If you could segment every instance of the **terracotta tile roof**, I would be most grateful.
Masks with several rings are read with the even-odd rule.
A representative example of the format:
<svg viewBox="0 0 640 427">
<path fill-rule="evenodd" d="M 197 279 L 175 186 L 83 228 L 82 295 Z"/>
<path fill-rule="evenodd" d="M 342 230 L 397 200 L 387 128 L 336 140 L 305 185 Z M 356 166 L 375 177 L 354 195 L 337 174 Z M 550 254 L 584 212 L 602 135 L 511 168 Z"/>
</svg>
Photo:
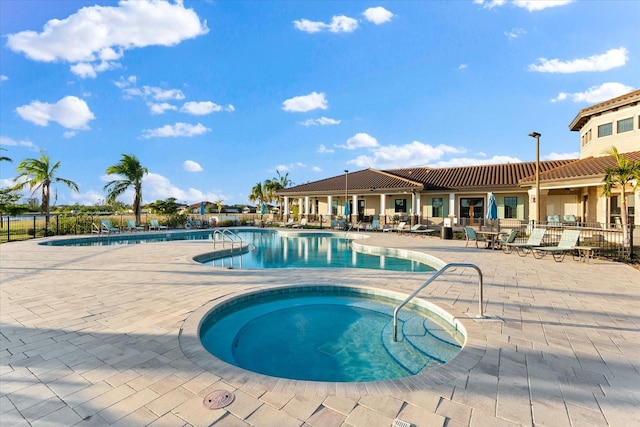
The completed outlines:
<svg viewBox="0 0 640 427">
<path fill-rule="evenodd" d="M 632 92 L 580 110 L 569 126 L 571 131 L 579 131 L 592 116 L 602 114 L 603 112 L 615 110 L 623 106 L 638 104 L 640 101 L 640 89 Z"/>
<path fill-rule="evenodd" d="M 422 183 L 412 180 L 397 176 L 381 171 L 370 168 L 363 170 L 349 173 L 346 181 L 349 191 L 365 190 L 370 191 L 378 189 L 401 191 L 421 190 L 423 187 Z M 278 191 L 277 193 L 281 195 L 285 195 L 293 193 L 297 194 L 302 193 L 309 195 L 318 194 L 344 194 L 345 190 L 345 175 L 340 175 L 329 178 L 299 185 Z"/>
<path fill-rule="evenodd" d="M 485 188 L 497 189 L 504 188 L 513 188 L 518 186 L 519 181 L 531 175 L 535 175 L 535 162 L 517 163 L 444 168 L 437 168 L 431 169 L 421 168 L 388 170 L 389 173 L 403 177 L 410 177 L 423 183 L 425 190 L 451 190 L 455 191 Z M 548 171 L 576 161 L 577 160 L 557 160 L 540 162 L 540 172 Z"/>
<path fill-rule="evenodd" d="M 601 180 L 607 167 L 616 165 L 616 159 L 612 156 L 601 156 L 597 157 L 588 157 L 557 168 L 540 174 L 540 178 L 541 182 L 565 179 L 588 178 L 598 178 Z M 635 152 L 621 153 L 624 156 L 635 161 L 640 161 L 640 151 Z M 535 177 L 528 177 L 520 182 L 523 184 L 530 184 L 535 182 Z"/>
<path fill-rule="evenodd" d="M 436 190 L 459 191 L 485 189 L 516 188 L 520 181 L 529 176 L 535 174 L 535 162 L 519 163 L 445 168 L 434 168 L 422 167 L 382 170 L 370 169 L 349 173 L 346 182 L 349 192 L 358 191 L 385 192 L 389 191 Z M 345 175 L 339 175 L 330 178 L 299 185 L 278 191 L 279 195 L 345 194 Z M 540 161 L 541 173 L 570 164 L 577 160 Z"/>
</svg>

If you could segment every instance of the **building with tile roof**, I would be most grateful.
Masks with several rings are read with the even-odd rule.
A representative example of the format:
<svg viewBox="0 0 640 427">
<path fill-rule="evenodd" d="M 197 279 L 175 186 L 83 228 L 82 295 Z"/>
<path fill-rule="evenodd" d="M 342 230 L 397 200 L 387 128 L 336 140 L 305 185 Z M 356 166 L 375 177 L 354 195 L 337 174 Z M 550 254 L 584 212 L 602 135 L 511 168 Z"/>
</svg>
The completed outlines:
<svg viewBox="0 0 640 427">
<path fill-rule="evenodd" d="M 580 223 L 608 225 L 619 223 L 620 196 L 606 197 L 602 195 L 602 186 L 605 169 L 616 164 L 615 159 L 604 152 L 611 146 L 617 147 L 618 151 L 633 160 L 640 161 L 640 90 L 582 109 L 569 126 L 572 131 L 580 132 L 580 159 L 539 161 L 539 184 L 540 200 L 536 200 L 535 176 L 536 162 L 529 162 L 443 168 L 422 167 L 379 170 L 370 168 L 288 188 L 279 191 L 278 195 L 284 198 L 284 212 L 289 212 L 291 204 L 297 204 L 301 215 L 328 219 L 343 216 L 348 207 L 348 220 L 355 222 L 377 218 L 383 224 L 405 220 L 415 223 L 439 226 L 449 220 L 458 225 L 484 225 L 489 192 L 495 195 L 498 207 L 498 216 L 502 224 L 529 222 L 534 219 L 538 203 L 540 203 L 540 221 L 544 222 L 550 216 L 573 217 Z M 640 191 L 628 189 L 630 222 L 640 225 L 640 215 L 635 216 L 635 207 L 640 205 Z"/>
</svg>

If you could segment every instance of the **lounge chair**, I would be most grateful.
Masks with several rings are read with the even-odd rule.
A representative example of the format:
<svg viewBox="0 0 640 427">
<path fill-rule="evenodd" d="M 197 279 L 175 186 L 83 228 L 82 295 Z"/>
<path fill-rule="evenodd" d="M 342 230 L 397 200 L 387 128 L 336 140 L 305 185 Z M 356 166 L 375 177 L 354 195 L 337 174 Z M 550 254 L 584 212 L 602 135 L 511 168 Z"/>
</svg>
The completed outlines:
<svg viewBox="0 0 640 427">
<path fill-rule="evenodd" d="M 478 236 L 474 228 L 470 226 L 465 226 L 464 229 L 465 229 L 466 241 L 465 247 L 467 247 L 470 242 L 475 242 L 475 246 L 478 247 L 478 242 L 485 242 L 486 245 L 487 239 L 483 236 Z"/>
<path fill-rule="evenodd" d="M 549 226 L 558 227 L 562 225 L 560 220 L 560 216 L 558 215 L 550 215 L 548 216 L 547 217 L 547 225 Z"/>
<path fill-rule="evenodd" d="M 501 245 L 504 253 L 511 253 L 514 248 L 515 248 L 519 256 L 526 256 L 530 252 L 533 247 L 538 247 L 541 245 L 547 229 L 538 228 L 534 228 L 531 233 L 526 243 L 506 243 L 506 242 Z"/>
<path fill-rule="evenodd" d="M 512 230 L 510 234 L 506 235 L 506 234 L 502 235 L 502 238 L 498 238 L 495 243 L 498 249 L 502 248 L 502 245 L 514 243 L 520 231 L 516 230 Z"/>
<path fill-rule="evenodd" d="M 405 220 L 401 222 L 400 221 L 395 229 L 388 230 L 391 231 L 395 231 L 399 233 L 400 234 L 407 229 Z M 382 230 L 385 231 L 387 230 Z"/>
<path fill-rule="evenodd" d="M 149 230 L 167 230 L 168 228 L 168 226 L 160 225 L 157 219 L 151 219 L 150 222 Z"/>
<path fill-rule="evenodd" d="M 378 219 L 374 219 L 371 224 L 366 226 L 365 229 L 365 231 L 378 231 L 380 228 L 380 223 Z"/>
<path fill-rule="evenodd" d="M 283 223 L 280 224 L 280 227 L 292 227 L 295 223 L 293 217 L 290 217 L 287 222 Z"/>
<path fill-rule="evenodd" d="M 562 262 L 566 253 L 569 252 L 574 252 L 580 237 L 580 230 L 572 230 L 564 229 L 557 246 L 549 246 L 533 247 L 532 250 L 535 258 L 540 259 L 548 253 L 553 254 L 554 261 L 558 262 Z"/>
<path fill-rule="evenodd" d="M 565 225 L 574 226 L 578 225 L 577 224 L 577 220 L 575 216 L 570 214 L 568 215 L 564 215 L 563 217 L 563 221 Z"/>
<path fill-rule="evenodd" d="M 136 231 L 144 231 L 145 229 L 145 227 L 139 226 L 136 225 L 135 220 L 131 219 L 128 219 L 127 222 L 127 230 L 131 232 Z"/>
<path fill-rule="evenodd" d="M 436 232 L 436 230 L 434 229 L 430 229 L 427 227 L 423 225 L 419 224 L 416 224 L 413 226 L 408 230 L 410 234 L 414 237 L 419 235 L 425 237 L 423 236 L 429 235 Z"/>
<path fill-rule="evenodd" d="M 101 232 L 112 233 L 116 233 L 120 231 L 121 230 L 117 227 L 112 227 L 111 224 L 110 220 L 106 219 L 103 219 L 99 222 L 101 222 Z"/>
<path fill-rule="evenodd" d="M 300 222 L 301 223 L 294 223 L 292 226 L 292 228 L 304 228 L 308 225 L 308 221 L 307 218 L 302 218 Z"/>
</svg>

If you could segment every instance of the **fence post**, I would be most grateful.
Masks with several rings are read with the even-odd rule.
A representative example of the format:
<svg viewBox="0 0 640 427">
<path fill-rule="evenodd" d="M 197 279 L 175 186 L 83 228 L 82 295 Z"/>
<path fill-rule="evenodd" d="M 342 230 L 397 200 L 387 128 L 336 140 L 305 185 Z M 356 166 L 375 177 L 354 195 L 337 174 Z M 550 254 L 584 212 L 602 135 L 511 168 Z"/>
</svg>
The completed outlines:
<svg viewBox="0 0 640 427">
<path fill-rule="evenodd" d="M 35 239 L 37 234 L 36 223 L 36 215 L 33 215 L 33 238 Z"/>
<path fill-rule="evenodd" d="M 634 228 L 635 228 L 633 223 L 629 224 L 628 225 L 629 229 L 630 253 L 630 261 L 633 262 L 634 258 L 634 238 L 633 240 Z"/>
</svg>

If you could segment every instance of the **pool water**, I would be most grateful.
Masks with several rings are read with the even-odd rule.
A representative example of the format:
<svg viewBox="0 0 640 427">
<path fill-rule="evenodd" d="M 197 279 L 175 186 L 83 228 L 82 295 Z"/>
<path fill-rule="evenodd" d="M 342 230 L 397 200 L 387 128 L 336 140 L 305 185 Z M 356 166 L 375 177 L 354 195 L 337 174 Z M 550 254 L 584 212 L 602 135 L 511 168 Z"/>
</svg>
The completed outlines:
<svg viewBox="0 0 640 427">
<path fill-rule="evenodd" d="M 420 311 L 402 310 L 399 326 L 402 339 L 393 343 L 392 335 L 393 303 L 360 295 L 303 292 L 262 297 L 221 309 L 206 317 L 200 330 L 201 342 L 208 351 L 225 362 L 259 373 L 282 378 L 317 381 L 349 382 L 376 381 L 410 376 L 445 363 L 459 352 L 463 337 L 443 320 Z"/>
<path fill-rule="evenodd" d="M 233 262 L 234 266 L 242 265 L 242 269 L 277 268 L 311 268 L 318 267 L 341 268 L 358 268 L 381 269 L 395 271 L 428 272 L 435 269 L 422 262 L 405 258 L 361 253 L 353 250 L 351 246 L 351 239 L 318 233 L 308 233 L 292 235 L 284 235 L 273 232 L 268 233 L 252 232 L 236 232 L 242 241 L 250 245 L 250 250 L 244 254 L 235 256 Z M 229 256 L 222 259 L 209 259 L 202 262 L 207 265 L 226 266 L 231 265 Z"/>
</svg>

